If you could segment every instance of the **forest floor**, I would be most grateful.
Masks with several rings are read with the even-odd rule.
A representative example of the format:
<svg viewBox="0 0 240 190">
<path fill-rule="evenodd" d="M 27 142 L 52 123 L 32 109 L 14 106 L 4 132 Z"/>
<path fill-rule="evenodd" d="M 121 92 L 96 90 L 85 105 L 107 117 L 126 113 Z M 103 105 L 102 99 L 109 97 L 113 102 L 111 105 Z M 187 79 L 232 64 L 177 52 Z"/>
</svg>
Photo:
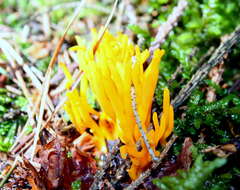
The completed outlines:
<svg viewBox="0 0 240 190">
<path fill-rule="evenodd" d="M 0 189 L 31 189 L 35 190 L 68 189 L 117 189 L 200 190 L 238 190 L 240 185 L 240 18 L 240 0 L 123 0 L 119 1 L 103 0 L 74 1 L 70 0 L 0 0 Z M 142 65 L 143 72 L 147 71 L 155 51 L 159 48 L 164 50 L 164 54 L 159 64 L 159 74 L 153 98 L 150 103 L 150 125 L 157 131 L 151 115 L 155 112 L 160 116 L 166 114 L 164 110 L 163 92 L 168 87 L 174 112 L 174 128 L 168 136 L 154 147 L 161 153 L 141 170 L 141 174 L 134 179 L 128 172 L 134 161 L 130 153 L 125 160 L 120 150 L 128 143 L 119 137 L 113 140 L 105 139 L 108 152 L 103 154 L 90 139 L 95 133 L 88 128 L 82 132 L 66 107 L 70 93 L 84 85 L 80 80 L 84 76 L 78 55 L 71 47 L 80 49 L 85 47 L 75 47 L 82 40 L 88 42 L 91 38 L 90 34 L 93 29 L 104 31 L 93 48 L 93 57 L 101 46 L 101 42 L 107 32 L 116 36 L 120 33 L 126 34 L 132 43 L 138 45 L 141 51 L 149 48 L 149 57 Z M 88 114 L 100 126 L 101 116 L 93 114 L 105 112 L 96 94 L 92 91 L 86 94 L 88 103 L 94 111 Z M 146 144 L 152 139 L 142 140 L 139 136 L 138 142 L 146 143 L 141 148 L 146 148 L 146 160 L 151 154 L 151 149 Z M 138 115 L 132 99 L 132 109 L 139 128 Z M 110 88 L 108 92 L 110 98 L 115 96 Z M 138 102 L 139 95 L 136 87 L 137 98 L 134 103 Z M 172 120 L 169 116 L 165 124 Z M 145 85 L 146 91 L 151 87 Z M 112 55 L 105 55 L 110 59 Z M 77 112 L 77 108 L 70 108 Z"/>
</svg>

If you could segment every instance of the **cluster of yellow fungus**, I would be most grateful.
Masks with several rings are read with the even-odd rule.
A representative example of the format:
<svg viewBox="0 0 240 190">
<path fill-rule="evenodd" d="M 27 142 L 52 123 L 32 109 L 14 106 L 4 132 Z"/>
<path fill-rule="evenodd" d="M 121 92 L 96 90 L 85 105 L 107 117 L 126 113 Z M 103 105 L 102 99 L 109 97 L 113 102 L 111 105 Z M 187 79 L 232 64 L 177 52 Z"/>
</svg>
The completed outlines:
<svg viewBox="0 0 240 190">
<path fill-rule="evenodd" d="M 115 36 L 106 31 L 102 37 L 100 43 L 98 42 L 99 37 L 97 32 L 93 30 L 92 35 L 93 39 L 91 44 L 87 47 L 82 43 L 72 48 L 73 50 L 77 51 L 80 69 L 84 72 L 79 91 L 75 90 L 67 92 L 68 99 L 65 105 L 65 109 L 74 125 L 81 134 L 84 133 L 87 128 L 91 129 L 96 146 L 102 151 L 106 152 L 106 140 L 120 139 L 123 144 L 120 149 L 121 156 L 124 158 L 129 157 L 132 163 L 131 167 L 128 172 L 132 179 L 136 179 L 142 171 L 146 169 L 152 161 L 147 148 L 142 138 L 134 116 L 133 108 L 131 102 L 131 88 L 135 88 L 136 98 L 136 109 L 139 115 L 142 127 L 146 135 L 150 145 L 156 156 L 160 153 L 156 150 L 158 143 L 165 144 L 167 138 L 173 130 L 173 109 L 170 103 L 170 98 L 168 89 L 164 90 L 163 112 L 161 116 L 160 125 L 156 113 L 152 116 L 151 112 L 153 97 L 159 73 L 159 63 L 165 51 L 157 49 L 154 53 L 148 66 L 144 69 L 144 64 L 149 58 L 150 54 L 149 50 L 141 51 L 139 47 L 132 44 L 126 35 L 120 33 Z M 86 94 L 90 88 L 100 106 L 101 111 L 94 110 L 88 103 Z M 63 64 L 62 67 L 68 80 L 67 86 L 69 89 L 73 82 L 71 75 L 67 69 Z M 154 127 L 150 127 L 151 121 L 152 117 Z M 96 43 L 99 43 L 97 48 Z"/>
</svg>

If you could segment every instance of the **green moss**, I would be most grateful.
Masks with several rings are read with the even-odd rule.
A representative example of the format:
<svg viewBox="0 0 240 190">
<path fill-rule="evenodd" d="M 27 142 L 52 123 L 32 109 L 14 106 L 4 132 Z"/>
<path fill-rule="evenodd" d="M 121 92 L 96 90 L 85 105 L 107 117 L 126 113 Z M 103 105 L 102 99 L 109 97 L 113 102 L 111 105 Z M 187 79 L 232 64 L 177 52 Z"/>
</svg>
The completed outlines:
<svg viewBox="0 0 240 190">
<path fill-rule="evenodd" d="M 159 105 L 161 105 L 162 94 L 161 91 L 164 87 L 168 86 L 167 82 L 178 66 L 181 65 L 183 69 L 179 78 L 189 80 L 198 64 L 200 59 L 207 51 L 211 46 L 216 47 L 220 44 L 220 37 L 233 31 L 236 26 L 240 24 L 240 19 L 239 21 L 240 14 L 239 10 L 240 6 L 239 2 L 235 0 L 230 2 L 226 0 L 188 0 L 188 8 L 183 13 L 177 25 L 169 35 L 167 39 L 161 47 L 166 52 L 160 64 L 160 78 L 156 92 L 156 98 Z M 158 21 L 158 27 L 160 23 L 165 22 L 168 16 L 171 12 L 177 1 L 172 1 L 167 3 L 167 9 L 161 10 L 162 4 L 157 1 L 150 1 L 151 10 L 160 10 L 159 15 L 156 19 Z M 171 85 L 170 87 L 172 92 L 179 88 L 179 85 Z"/>
<path fill-rule="evenodd" d="M 217 143 L 225 143 L 229 141 L 232 137 L 230 130 L 227 130 L 228 121 L 232 123 L 239 124 L 240 118 L 239 119 L 240 107 L 240 101 L 239 97 L 233 94 L 228 95 L 221 99 L 217 101 L 210 103 L 206 102 L 201 91 L 196 90 L 191 97 L 188 103 L 186 113 L 185 111 L 185 116 L 183 119 L 177 118 L 175 124 L 176 122 L 175 132 L 180 136 L 185 136 L 189 135 L 193 136 L 197 135 L 202 131 L 207 134 L 208 142 L 219 144 Z"/>
<path fill-rule="evenodd" d="M 72 185 L 72 190 L 79 190 L 81 187 L 81 181 L 79 180 L 77 180 L 73 182 Z"/>
<path fill-rule="evenodd" d="M 179 170 L 178 172 L 178 176 L 174 177 L 167 176 L 160 179 L 156 179 L 152 182 L 156 185 L 162 190 L 187 190 L 204 189 L 205 183 L 207 179 L 212 173 L 215 169 L 220 167 L 224 165 L 227 161 L 224 159 L 220 159 L 218 158 L 213 161 L 203 161 L 203 160 L 202 155 L 198 156 L 192 168 L 189 169 L 189 171 L 185 171 Z"/>
<path fill-rule="evenodd" d="M 10 96 L 6 90 L 0 88 L 0 151 L 2 151 L 7 152 L 11 146 L 14 142 L 14 138 L 18 127 L 23 125 L 26 121 L 26 116 L 22 113 L 17 110 L 24 110 L 24 106 L 26 106 L 27 102 L 27 101 L 24 97 L 20 96 Z M 14 113 L 15 111 L 16 109 L 16 113 Z M 7 116 L 10 115 L 12 116 Z"/>
</svg>

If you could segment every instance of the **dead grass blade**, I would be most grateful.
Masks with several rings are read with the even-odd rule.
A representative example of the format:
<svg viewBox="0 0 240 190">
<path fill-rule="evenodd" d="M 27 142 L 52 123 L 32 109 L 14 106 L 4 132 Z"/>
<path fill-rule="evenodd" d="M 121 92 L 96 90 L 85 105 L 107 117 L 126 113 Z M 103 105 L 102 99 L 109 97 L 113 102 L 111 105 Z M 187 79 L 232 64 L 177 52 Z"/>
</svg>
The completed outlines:
<svg viewBox="0 0 240 190">
<path fill-rule="evenodd" d="M 30 105 L 33 106 L 33 104 L 31 98 L 30 93 L 26 86 L 26 84 L 22 76 L 22 74 L 20 70 L 18 68 L 16 64 L 16 62 L 20 65 L 22 66 L 23 65 L 23 61 L 21 57 L 18 54 L 7 41 L 1 38 L 0 39 L 0 47 L 8 60 L 11 66 L 14 70 L 17 81 L 17 83 L 22 90 L 24 95 L 27 99 Z"/>
<path fill-rule="evenodd" d="M 46 73 L 44 83 L 43 81 L 42 92 L 40 102 L 40 108 L 37 126 L 35 133 L 33 148 L 33 151 L 31 157 L 31 159 L 32 161 L 35 154 L 35 151 L 37 143 L 39 136 L 40 131 L 43 120 L 43 116 L 45 108 L 45 104 L 49 88 L 50 78 L 53 68 L 54 65 L 57 59 L 57 56 L 60 50 L 67 33 L 73 23 L 77 17 L 85 2 L 86 1 L 82 0 L 80 5 L 79 6 L 75 11 L 72 18 L 66 28 L 63 34 L 63 35 L 59 41 L 55 50 L 52 58 L 50 62 Z"/>
</svg>

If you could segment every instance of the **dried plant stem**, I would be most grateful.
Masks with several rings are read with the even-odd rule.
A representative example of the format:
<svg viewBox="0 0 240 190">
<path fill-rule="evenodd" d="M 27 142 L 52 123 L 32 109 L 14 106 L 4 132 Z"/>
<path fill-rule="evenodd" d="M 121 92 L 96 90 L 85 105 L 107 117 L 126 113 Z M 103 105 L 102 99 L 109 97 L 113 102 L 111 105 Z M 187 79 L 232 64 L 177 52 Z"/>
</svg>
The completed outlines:
<svg viewBox="0 0 240 190">
<path fill-rule="evenodd" d="M 116 17 L 116 25 L 115 23 L 116 27 L 115 25 L 116 31 L 118 31 L 120 32 L 121 30 L 122 20 L 125 8 L 127 3 L 126 0 L 122 0 L 119 5 L 119 10 Z"/>
<path fill-rule="evenodd" d="M 226 57 L 230 51 L 232 47 L 240 41 L 240 27 L 238 27 L 225 41 L 220 44 L 220 45 L 215 51 L 208 61 L 199 68 L 196 73 L 192 76 L 191 80 L 187 83 L 185 87 L 181 89 L 179 93 L 174 99 L 171 104 L 173 104 L 175 109 L 180 105 L 190 96 L 192 92 L 198 85 L 207 75 L 211 69 L 212 68 L 223 61 Z"/>
<path fill-rule="evenodd" d="M 15 147 L 18 143 L 20 139 L 24 136 L 25 131 L 28 126 L 33 124 L 34 122 L 35 124 L 34 117 L 37 112 L 40 101 L 40 96 L 39 96 L 36 102 L 37 102 L 34 107 L 32 112 L 30 112 L 32 111 L 28 112 L 28 119 L 23 128 L 21 132 L 17 137 L 13 145 L 11 146 L 10 151 L 11 152 Z"/>
<path fill-rule="evenodd" d="M 93 51 L 94 55 L 96 51 L 97 50 L 100 43 L 103 37 L 105 32 L 111 21 L 115 12 L 118 2 L 118 0 L 115 0 L 112 10 L 109 16 L 108 17 L 108 18 L 103 28 L 100 32 L 99 37 L 98 35 L 98 39 L 94 47 L 93 46 Z"/>
<path fill-rule="evenodd" d="M 25 128 L 30 125 L 30 123 L 34 116 L 33 114 L 37 113 L 36 112 L 36 105 L 32 113 L 31 111 L 26 123 L 21 132 L 17 137 L 17 138 L 14 143 L 10 150 L 14 155 L 16 153 L 15 149 L 17 149 L 16 145 L 21 146 L 19 145 L 18 144 L 19 140 L 24 136 Z M 64 104 L 67 99 L 67 97 L 64 97 L 61 101 L 56 107 L 48 118 L 44 125 L 41 127 L 40 131 L 44 128 L 48 126 L 50 121 L 52 120 L 52 119 L 58 112 Z M 78 72 L 78 74 L 72 79 L 75 81 L 71 88 L 71 91 L 73 91 L 77 86 L 80 82 L 83 72 Z M 36 101 L 39 102 L 39 100 Z M 25 149 L 25 146 L 24 147 Z"/>
<path fill-rule="evenodd" d="M 188 3 L 187 0 L 180 0 L 179 2 L 178 0 L 178 5 L 174 8 L 172 12 L 169 16 L 166 22 L 161 25 L 158 30 L 158 32 L 156 36 L 154 41 L 151 43 L 150 52 L 153 53 L 154 51 L 155 50 L 159 48 L 160 46 L 164 41 L 169 33 L 173 28 L 176 24 L 179 18 L 182 14 L 184 10 L 187 6 Z"/>
<path fill-rule="evenodd" d="M 162 151 L 158 160 L 154 163 L 153 163 L 152 167 L 147 170 L 141 174 L 139 178 L 131 183 L 128 187 L 123 190 L 133 190 L 137 188 L 140 184 L 142 184 L 145 179 L 149 176 L 150 176 L 152 170 L 156 169 L 162 162 L 163 160 L 166 156 L 171 147 L 177 138 L 177 137 L 174 133 L 171 138 L 166 145 L 166 146 L 163 151 Z"/>
<path fill-rule="evenodd" d="M 169 81 L 168 80 L 168 85 L 169 87 L 174 80 L 175 82 L 175 80 L 178 75 L 178 74 L 182 72 L 183 66 L 181 65 L 180 64 L 172 75 Z"/>
<path fill-rule="evenodd" d="M 49 125 L 49 123 L 52 119 L 58 112 L 62 107 L 66 101 L 67 99 L 66 95 L 58 104 L 51 115 L 50 115 L 48 119 L 44 125 L 41 129 L 41 130 Z M 70 91 L 72 91 L 77 87 L 81 80 L 83 72 L 79 72 L 76 76 L 76 79 L 74 79 L 75 81 L 73 85 L 72 86 Z"/>
<path fill-rule="evenodd" d="M 23 139 L 22 138 L 22 142 L 19 143 L 18 146 L 17 146 L 13 149 L 11 151 L 12 154 L 16 154 L 24 145 L 25 147 L 25 143 L 26 143 L 33 138 L 34 134 L 35 133 L 32 133 L 30 134 Z"/>
<path fill-rule="evenodd" d="M 37 110 L 37 107 L 39 106 L 33 106 L 31 96 L 26 86 L 26 84 L 24 80 L 23 79 L 22 74 L 18 68 L 16 62 L 15 64 L 15 60 L 18 64 L 20 66 L 24 67 L 24 63 L 21 57 L 20 56 L 13 48 L 8 42 L 3 39 L 0 39 L 0 47 L 3 51 L 12 67 L 15 71 L 15 75 L 17 79 L 18 83 L 17 81 L 18 86 L 22 89 L 24 95 L 27 99 L 29 103 L 30 107 L 30 109 L 33 108 L 34 110 L 33 115 L 31 111 L 30 115 L 31 114 L 22 131 L 20 135 L 19 134 L 14 144 L 11 148 L 10 151 L 16 146 L 19 140 L 23 135 L 26 127 L 33 121 L 33 118 Z"/>
<path fill-rule="evenodd" d="M 0 187 L 1 189 L 11 174 L 12 172 L 15 168 L 19 160 L 19 156 L 17 156 L 14 161 L 11 167 L 11 168 L 5 176 L 0 183 Z"/>
<path fill-rule="evenodd" d="M 155 156 L 154 152 L 151 147 L 149 142 L 148 141 L 147 137 L 143 129 L 139 114 L 138 114 L 136 102 L 136 96 L 135 89 L 132 85 L 131 90 L 131 95 L 132 107 L 133 111 L 137 126 L 138 126 L 140 132 L 145 144 L 150 155 L 153 161 L 155 162 L 159 159 Z"/>
<path fill-rule="evenodd" d="M 22 59 L 13 48 L 6 40 L 0 38 L 0 47 L 7 58 L 11 66 L 14 70 L 17 81 L 17 85 L 22 89 L 24 95 L 27 99 L 31 107 L 33 106 L 33 104 L 31 98 L 30 93 L 27 88 L 21 72 L 18 68 L 16 64 L 16 62 L 20 65 L 24 64 Z"/>
<path fill-rule="evenodd" d="M 34 73 L 32 71 L 28 65 L 24 64 L 23 65 L 23 69 L 31 80 L 32 80 L 32 83 L 36 89 L 40 91 L 40 94 L 42 89 L 42 85 L 41 83 Z M 47 96 L 47 104 L 48 102 L 49 111 L 53 110 L 53 106 L 54 107 L 52 102 L 49 96 Z"/>
<path fill-rule="evenodd" d="M 228 91 L 228 93 L 231 93 L 237 90 L 240 90 L 240 79 L 236 80 L 234 84 L 232 86 Z"/>
<path fill-rule="evenodd" d="M 18 71 L 18 66 L 22 67 L 23 69 L 26 73 L 31 79 L 34 85 L 40 90 L 41 84 L 38 80 L 34 73 L 31 71 L 28 65 L 26 65 L 21 57 L 8 42 L 3 39 L 0 39 L 0 46 L 8 59 L 12 67 L 15 71 L 15 74 L 17 81 L 18 86 L 22 89 L 24 95 L 27 99 L 29 103 L 31 109 L 33 108 L 34 111 L 29 114 L 28 120 L 23 128 L 21 133 L 18 136 L 14 144 L 11 148 L 10 151 L 16 146 L 19 140 L 20 139 L 21 139 L 25 131 L 25 128 L 35 119 L 33 119 L 37 110 L 38 106 L 33 106 L 33 104 L 30 93 L 27 88 L 24 79 L 23 81 L 22 73 L 19 69 Z M 48 111 L 52 112 L 50 111 L 53 109 L 53 105 L 50 98 L 48 96 Z M 38 102 L 41 100 L 38 97 L 39 101 L 36 102 Z M 15 62 L 16 60 L 16 64 Z"/>
<path fill-rule="evenodd" d="M 13 87 L 14 86 L 9 85 L 5 85 L 5 87 L 8 91 L 12 93 L 20 96 L 21 94 L 22 96 L 22 92 L 18 89 Z"/>
<path fill-rule="evenodd" d="M 33 160 L 35 153 L 37 143 L 39 136 L 39 135 L 43 120 L 43 116 L 45 108 L 45 104 L 47 97 L 49 88 L 50 80 L 51 75 L 53 67 L 57 59 L 57 56 L 59 52 L 64 41 L 66 35 L 71 26 L 77 17 L 85 2 L 86 1 L 82 0 L 80 5 L 79 6 L 75 11 L 72 18 L 69 23 L 64 32 L 63 35 L 59 41 L 55 50 L 52 58 L 49 64 L 45 77 L 42 88 L 41 99 L 40 108 L 37 126 L 35 133 L 33 148 L 32 154 L 31 156 L 31 160 Z"/>
</svg>

